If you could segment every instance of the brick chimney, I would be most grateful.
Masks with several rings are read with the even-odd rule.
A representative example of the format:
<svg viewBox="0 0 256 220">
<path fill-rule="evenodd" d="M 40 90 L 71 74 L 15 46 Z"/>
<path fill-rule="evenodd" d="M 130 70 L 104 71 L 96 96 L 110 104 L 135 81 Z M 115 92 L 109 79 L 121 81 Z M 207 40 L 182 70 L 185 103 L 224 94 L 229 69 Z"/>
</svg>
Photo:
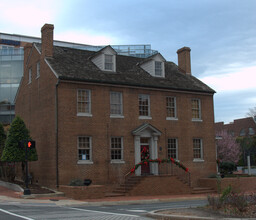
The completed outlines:
<svg viewBox="0 0 256 220">
<path fill-rule="evenodd" d="M 184 47 L 182 48 L 177 51 L 178 57 L 178 65 L 180 69 L 186 73 L 186 74 L 191 75 L 191 69 L 190 52 L 192 50 L 188 47 Z"/>
<path fill-rule="evenodd" d="M 42 49 L 42 55 L 48 57 L 52 57 L 53 55 L 53 34 L 54 26 L 51 24 L 45 24 L 41 29 L 41 33 Z"/>
</svg>

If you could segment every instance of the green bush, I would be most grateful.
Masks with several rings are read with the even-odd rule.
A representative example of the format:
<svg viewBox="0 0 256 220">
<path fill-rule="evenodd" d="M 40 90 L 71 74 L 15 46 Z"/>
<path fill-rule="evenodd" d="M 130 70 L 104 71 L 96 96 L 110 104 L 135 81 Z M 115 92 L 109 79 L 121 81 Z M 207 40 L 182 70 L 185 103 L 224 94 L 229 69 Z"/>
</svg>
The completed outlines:
<svg viewBox="0 0 256 220">
<path fill-rule="evenodd" d="M 232 162 L 221 162 L 219 166 L 220 170 L 220 173 L 225 173 L 223 174 L 231 173 L 236 170 L 236 164 Z"/>
<path fill-rule="evenodd" d="M 23 120 L 18 116 L 16 116 L 11 125 L 5 144 L 5 146 L 2 153 L 1 160 L 1 161 L 10 162 L 20 162 L 25 161 L 25 150 L 18 147 L 19 140 L 20 141 L 32 139 L 31 138 L 29 134 L 29 130 L 27 129 L 25 124 Z M 36 161 L 38 158 L 37 154 L 36 149 L 30 149 L 28 153 L 28 160 L 31 161 Z"/>
</svg>

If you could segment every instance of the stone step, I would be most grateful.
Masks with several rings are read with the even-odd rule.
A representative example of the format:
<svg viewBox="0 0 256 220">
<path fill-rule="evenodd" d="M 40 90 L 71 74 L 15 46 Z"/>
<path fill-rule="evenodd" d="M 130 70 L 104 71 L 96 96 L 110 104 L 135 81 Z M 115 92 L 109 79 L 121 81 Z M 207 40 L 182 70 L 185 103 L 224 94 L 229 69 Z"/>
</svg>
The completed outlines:
<svg viewBox="0 0 256 220">
<path fill-rule="evenodd" d="M 213 188 L 207 187 L 196 187 L 192 189 L 192 194 L 203 194 L 212 193 L 216 193 L 216 192 Z"/>
<path fill-rule="evenodd" d="M 107 193 L 106 192 L 105 197 L 120 197 L 125 196 L 125 193 L 117 193 L 113 192 L 111 193 Z"/>
</svg>

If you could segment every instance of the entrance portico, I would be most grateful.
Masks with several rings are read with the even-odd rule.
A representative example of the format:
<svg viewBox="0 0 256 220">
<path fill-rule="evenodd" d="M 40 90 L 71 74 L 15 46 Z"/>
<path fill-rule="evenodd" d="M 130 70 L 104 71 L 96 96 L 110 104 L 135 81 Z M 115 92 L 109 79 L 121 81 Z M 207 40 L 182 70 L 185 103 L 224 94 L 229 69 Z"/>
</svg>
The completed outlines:
<svg viewBox="0 0 256 220">
<path fill-rule="evenodd" d="M 144 154 L 148 148 L 149 152 L 149 156 L 147 152 L 147 156 L 148 157 L 144 159 L 154 159 L 153 160 L 158 158 L 158 138 L 162 133 L 157 129 L 151 125 L 147 123 L 145 123 L 140 126 L 131 132 L 134 136 L 135 157 L 135 164 L 137 164 L 141 162 L 141 160 L 145 157 L 142 157 L 142 153 Z M 158 164 L 156 163 L 150 163 L 149 166 L 149 172 L 148 169 L 143 167 L 144 168 L 139 167 L 139 168 L 135 170 L 135 175 L 138 176 L 148 174 L 158 175 Z"/>
</svg>

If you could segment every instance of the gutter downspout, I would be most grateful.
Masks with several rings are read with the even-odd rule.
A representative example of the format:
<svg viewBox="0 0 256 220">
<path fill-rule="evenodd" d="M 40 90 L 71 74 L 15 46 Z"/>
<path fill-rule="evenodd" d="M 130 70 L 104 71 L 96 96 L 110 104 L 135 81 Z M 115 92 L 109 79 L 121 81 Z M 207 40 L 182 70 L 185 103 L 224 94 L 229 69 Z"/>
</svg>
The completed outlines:
<svg viewBox="0 0 256 220">
<path fill-rule="evenodd" d="M 58 88 L 60 80 L 58 78 L 57 84 L 56 82 L 55 93 L 55 126 L 56 142 L 56 186 L 58 189 L 59 185 L 59 171 L 58 162 L 59 158 L 58 155 L 59 151 L 58 142 Z"/>
</svg>

